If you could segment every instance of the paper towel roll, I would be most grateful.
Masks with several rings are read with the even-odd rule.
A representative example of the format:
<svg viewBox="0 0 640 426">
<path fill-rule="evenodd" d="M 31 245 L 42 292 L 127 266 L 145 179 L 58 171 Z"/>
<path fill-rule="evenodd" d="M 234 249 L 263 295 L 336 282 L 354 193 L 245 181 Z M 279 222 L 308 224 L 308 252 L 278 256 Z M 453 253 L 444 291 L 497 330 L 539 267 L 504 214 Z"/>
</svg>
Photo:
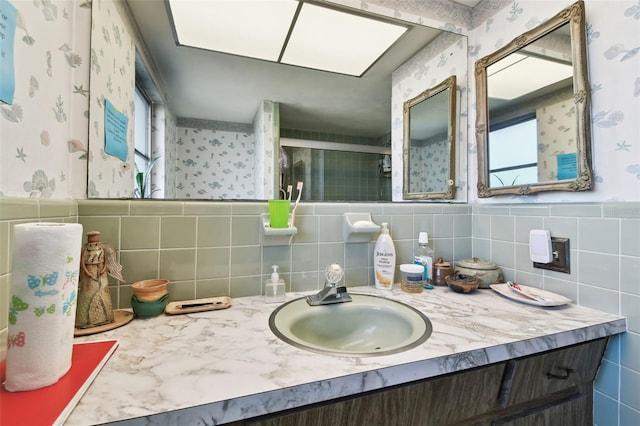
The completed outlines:
<svg viewBox="0 0 640 426">
<path fill-rule="evenodd" d="M 9 391 L 22 391 L 35 389 L 54 384 L 69 371 L 71 365 L 79 267 L 82 239 L 82 225 L 57 223 L 29 223 L 15 225 L 13 229 L 12 259 L 12 270 L 9 294 L 9 317 L 5 388 Z"/>
</svg>

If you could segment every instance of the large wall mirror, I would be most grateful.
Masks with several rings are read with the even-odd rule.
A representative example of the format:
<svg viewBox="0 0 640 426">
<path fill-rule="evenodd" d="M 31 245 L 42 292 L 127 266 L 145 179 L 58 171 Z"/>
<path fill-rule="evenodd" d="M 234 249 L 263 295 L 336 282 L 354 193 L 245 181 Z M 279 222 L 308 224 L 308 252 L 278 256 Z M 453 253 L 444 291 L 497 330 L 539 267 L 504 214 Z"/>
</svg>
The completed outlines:
<svg viewBox="0 0 640 426">
<path fill-rule="evenodd" d="M 404 179 L 403 199 L 455 199 L 455 151 L 457 128 L 457 93 L 456 76 L 452 75 L 441 83 L 425 91 L 419 95 L 405 102 L 403 106 L 403 124 L 404 128 L 403 145 Z"/>
<path fill-rule="evenodd" d="M 477 97 L 478 197 L 484 197 L 505 194 L 525 195 L 543 191 L 584 191 L 592 189 L 590 117 L 590 88 L 587 71 L 584 3 L 579 0 L 539 26 L 523 34 L 495 52 L 477 61 L 475 65 Z"/>
<path fill-rule="evenodd" d="M 277 196 L 279 189 L 304 177 L 303 199 L 330 201 L 392 201 L 391 155 L 397 155 L 392 150 L 392 72 L 423 51 L 432 52 L 436 60 L 441 52 L 429 48 L 446 35 L 463 39 L 465 48 L 460 50 L 466 59 L 466 37 L 439 29 L 408 22 L 331 2 L 309 1 L 304 3 L 321 5 L 406 26 L 409 30 L 396 42 L 361 76 L 333 73 L 179 45 L 176 40 L 169 14 L 171 2 L 160 0 L 114 0 L 122 5 L 123 19 L 132 22 L 131 38 L 135 41 L 135 54 L 122 53 L 118 63 L 130 63 L 136 58 L 136 80 L 139 80 L 138 65 L 147 65 L 152 79 L 160 78 L 157 89 L 166 102 L 166 143 L 175 145 L 166 149 L 162 158 L 166 198 L 193 199 L 265 199 Z M 113 178 L 128 177 L 131 171 L 116 169 L 115 163 L 96 150 L 93 162 L 89 162 L 90 198 L 123 197 L 113 191 Z M 282 143 L 284 150 L 272 149 L 272 162 L 254 166 L 252 156 L 260 148 L 255 129 L 263 129 L 274 122 L 270 136 L 274 139 L 296 141 Z M 107 20 L 105 25 L 92 26 L 95 38 L 104 45 L 105 34 L 112 31 L 113 25 Z M 256 118 L 266 101 L 271 103 L 267 112 L 272 121 L 264 124 Z M 268 180 L 275 182 L 271 196 L 256 187 Z M 311 141 L 313 148 L 296 146 L 298 140 Z M 93 13 L 107 15 L 106 7 L 94 7 Z M 96 57 L 101 58 L 102 47 L 95 47 Z M 112 41 L 106 47 L 120 53 Z M 355 171 L 356 164 L 366 166 L 366 170 Z M 331 151 L 330 146 L 342 146 L 342 151 Z M 319 164 L 325 164 L 322 172 L 313 168 Z M 287 157 L 284 163 L 278 162 L 283 152 Z M 163 123 L 153 120 L 154 130 Z M 336 174 L 346 170 L 352 174 L 347 176 Z M 102 69 L 111 71 L 105 60 Z M 319 41 L 327 36 L 317 32 Z M 120 105 L 130 105 L 123 100 Z M 334 181 L 333 187 L 325 186 Z"/>
</svg>

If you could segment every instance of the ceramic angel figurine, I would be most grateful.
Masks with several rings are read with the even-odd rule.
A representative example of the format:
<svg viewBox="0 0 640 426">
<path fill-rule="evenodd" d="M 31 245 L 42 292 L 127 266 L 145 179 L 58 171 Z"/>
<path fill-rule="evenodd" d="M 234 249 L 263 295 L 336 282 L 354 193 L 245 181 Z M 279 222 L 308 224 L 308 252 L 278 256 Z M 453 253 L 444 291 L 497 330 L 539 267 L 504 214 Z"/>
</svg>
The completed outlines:
<svg viewBox="0 0 640 426">
<path fill-rule="evenodd" d="M 121 274 L 122 266 L 118 263 L 115 250 L 108 244 L 100 242 L 100 232 L 92 231 L 87 233 L 87 242 L 82 248 L 80 263 L 80 274 L 75 326 L 79 328 L 88 328 L 110 323 L 114 321 L 114 316 L 108 280 L 108 275 L 119 280 L 124 281 Z"/>
</svg>

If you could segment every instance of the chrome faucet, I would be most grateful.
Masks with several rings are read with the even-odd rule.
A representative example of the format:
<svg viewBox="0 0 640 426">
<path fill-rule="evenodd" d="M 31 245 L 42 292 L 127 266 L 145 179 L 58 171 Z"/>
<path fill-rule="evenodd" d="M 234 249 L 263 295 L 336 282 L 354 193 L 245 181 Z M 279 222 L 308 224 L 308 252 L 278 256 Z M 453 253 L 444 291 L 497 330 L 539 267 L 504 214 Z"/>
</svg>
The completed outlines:
<svg viewBox="0 0 640 426">
<path fill-rule="evenodd" d="M 307 303 L 312 306 L 340 303 L 353 301 L 348 293 L 345 284 L 338 284 L 342 279 L 344 272 L 341 266 L 337 264 L 330 264 L 325 270 L 325 277 L 326 279 L 324 288 L 318 293 L 307 297 Z"/>
</svg>

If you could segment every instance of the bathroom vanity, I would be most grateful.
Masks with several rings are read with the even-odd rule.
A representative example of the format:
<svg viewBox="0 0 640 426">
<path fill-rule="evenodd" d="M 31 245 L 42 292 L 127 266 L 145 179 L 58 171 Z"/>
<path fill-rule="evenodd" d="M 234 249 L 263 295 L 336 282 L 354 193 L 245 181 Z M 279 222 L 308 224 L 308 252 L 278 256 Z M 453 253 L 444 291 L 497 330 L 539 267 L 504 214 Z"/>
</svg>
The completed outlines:
<svg viewBox="0 0 640 426">
<path fill-rule="evenodd" d="M 157 424 L 311 425 L 396 424 L 592 424 L 592 385 L 610 336 L 626 331 L 625 318 L 570 304 L 549 309 L 514 302 L 489 289 L 463 295 L 442 287 L 419 294 L 408 294 L 396 290 L 386 296 L 410 305 L 428 316 L 434 328 L 431 337 L 424 344 L 401 353 L 372 357 L 348 357 L 319 354 L 296 348 L 278 339 L 268 328 L 269 314 L 279 305 L 265 304 L 262 297 L 236 298 L 229 309 L 140 320 L 102 334 L 82 337 L 78 341 L 118 339 L 121 344 L 71 414 L 66 424 L 71 425 L 117 422 L 134 425 Z M 383 294 L 370 287 L 349 288 L 350 293 Z M 288 294 L 289 299 L 304 295 Z"/>
</svg>

